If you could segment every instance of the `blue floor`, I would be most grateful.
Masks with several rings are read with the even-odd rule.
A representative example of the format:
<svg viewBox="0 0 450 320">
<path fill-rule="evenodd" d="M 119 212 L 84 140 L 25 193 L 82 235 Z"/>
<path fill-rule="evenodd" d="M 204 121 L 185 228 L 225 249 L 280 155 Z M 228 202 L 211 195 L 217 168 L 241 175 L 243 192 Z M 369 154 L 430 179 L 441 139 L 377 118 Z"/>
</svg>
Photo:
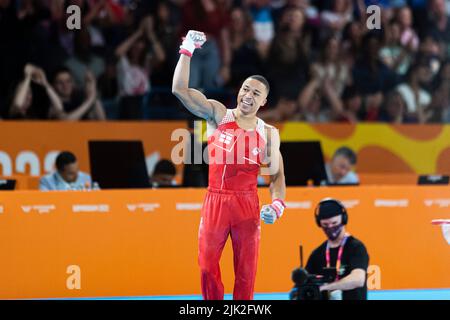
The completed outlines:
<svg viewBox="0 0 450 320">
<path fill-rule="evenodd" d="M 450 289 L 430 289 L 428 290 L 385 290 L 369 291 L 368 296 L 368 300 L 450 300 Z M 116 297 L 94 298 L 83 298 L 77 300 L 201 300 L 201 295 L 180 295 L 178 296 L 154 296 L 132 297 Z M 288 300 L 288 293 L 263 293 L 261 294 L 255 294 L 255 300 Z M 225 296 L 225 300 L 231 300 L 232 296 L 229 294 Z"/>
</svg>

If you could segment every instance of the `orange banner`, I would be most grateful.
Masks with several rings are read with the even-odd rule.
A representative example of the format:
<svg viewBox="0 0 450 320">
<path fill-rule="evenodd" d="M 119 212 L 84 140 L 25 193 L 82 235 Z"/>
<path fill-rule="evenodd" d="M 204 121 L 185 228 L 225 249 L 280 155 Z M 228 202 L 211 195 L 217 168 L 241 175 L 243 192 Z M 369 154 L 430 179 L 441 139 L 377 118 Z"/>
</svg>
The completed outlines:
<svg viewBox="0 0 450 320">
<path fill-rule="evenodd" d="M 206 190 L 198 189 L 146 190 L 75 192 L 41 192 L 32 191 L 0 192 L 0 298 L 90 297 L 200 294 L 200 281 L 197 263 L 197 236 L 201 207 Z M 306 256 L 325 239 L 323 233 L 315 224 L 313 217 L 314 206 L 320 199 L 330 196 L 342 200 L 349 210 L 349 231 L 366 245 L 370 256 L 368 283 L 370 289 L 397 289 L 450 288 L 450 247 L 444 239 L 440 227 L 431 225 L 431 219 L 450 219 L 450 188 L 437 186 L 362 187 L 287 188 L 287 209 L 283 218 L 274 225 L 262 225 L 261 246 L 255 292 L 288 292 L 291 288 L 290 273 L 299 264 L 298 245 L 303 244 Z M 226 292 L 231 292 L 233 287 L 232 249 L 228 241 L 221 263 L 223 278 Z M 259 190 L 261 203 L 267 203 L 270 197 L 267 189 Z"/>
<path fill-rule="evenodd" d="M 152 162 L 153 157 L 170 158 L 172 149 L 179 141 L 171 141 L 171 134 L 178 129 L 187 129 L 187 122 L 183 121 L 163 122 L 11 122 L 0 122 L 0 137 L 2 137 L 0 147 L 0 176 L 8 176 L 20 174 L 25 174 L 31 176 L 40 176 L 52 171 L 56 155 L 63 150 L 71 151 L 77 156 L 81 170 L 89 172 L 89 167 L 88 140 L 141 140 L 143 144 L 147 162 Z"/>
<path fill-rule="evenodd" d="M 172 152 L 183 140 L 180 136 L 172 141 L 172 134 L 178 129 L 187 129 L 187 121 L 147 122 L 16 122 L 2 121 L 0 125 L 0 176 L 22 175 L 39 176 L 52 170 L 55 157 L 60 150 L 68 150 L 74 152 L 79 159 L 81 169 L 89 172 L 88 141 L 97 139 L 106 140 L 142 140 L 148 165 L 151 169 L 159 158 L 170 158 Z M 338 147 L 346 145 L 352 148 L 358 155 L 357 171 L 361 173 L 380 174 L 450 174 L 450 125 L 409 125 L 363 124 L 354 125 L 342 124 L 309 124 L 298 122 L 287 122 L 274 125 L 279 128 L 282 141 L 321 141 L 325 158 L 330 159 Z M 181 168 L 179 165 L 178 179 L 180 182 Z M 396 184 L 404 180 L 395 180 Z"/>
</svg>

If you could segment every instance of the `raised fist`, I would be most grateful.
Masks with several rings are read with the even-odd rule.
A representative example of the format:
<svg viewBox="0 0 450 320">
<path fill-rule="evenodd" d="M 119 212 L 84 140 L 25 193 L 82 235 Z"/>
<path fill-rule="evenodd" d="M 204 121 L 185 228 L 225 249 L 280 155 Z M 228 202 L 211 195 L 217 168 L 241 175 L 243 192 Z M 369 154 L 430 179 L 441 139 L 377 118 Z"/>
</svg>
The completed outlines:
<svg viewBox="0 0 450 320">
<path fill-rule="evenodd" d="M 185 54 L 191 57 L 195 49 L 199 49 L 206 41 L 206 36 L 203 32 L 192 30 L 190 30 L 187 34 L 185 38 L 183 38 L 183 42 L 181 46 L 180 47 L 180 53 Z"/>
</svg>

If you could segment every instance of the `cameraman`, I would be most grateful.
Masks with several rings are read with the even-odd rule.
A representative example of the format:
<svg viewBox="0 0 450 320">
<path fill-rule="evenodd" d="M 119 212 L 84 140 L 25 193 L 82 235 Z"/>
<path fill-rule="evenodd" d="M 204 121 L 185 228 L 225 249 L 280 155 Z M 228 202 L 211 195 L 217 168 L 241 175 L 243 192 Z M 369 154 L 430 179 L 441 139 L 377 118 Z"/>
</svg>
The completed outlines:
<svg viewBox="0 0 450 320">
<path fill-rule="evenodd" d="M 306 269 L 308 273 L 329 276 L 335 279 L 335 281 L 321 286 L 319 291 L 328 291 L 329 299 L 340 300 L 367 300 L 367 294 L 366 273 L 369 261 L 369 257 L 366 249 L 363 243 L 346 232 L 345 226 L 348 221 L 348 217 L 346 209 L 340 201 L 330 198 L 326 198 L 319 203 L 315 211 L 315 217 L 317 225 L 322 228 L 328 239 L 321 245 L 313 251 L 307 262 Z"/>
</svg>

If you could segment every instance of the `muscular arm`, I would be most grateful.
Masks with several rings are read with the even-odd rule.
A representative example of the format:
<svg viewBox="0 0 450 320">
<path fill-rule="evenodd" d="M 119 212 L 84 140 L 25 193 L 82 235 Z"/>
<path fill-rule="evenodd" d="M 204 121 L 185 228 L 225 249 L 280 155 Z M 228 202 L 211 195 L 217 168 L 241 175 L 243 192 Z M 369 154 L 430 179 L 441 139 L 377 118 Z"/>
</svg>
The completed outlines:
<svg viewBox="0 0 450 320">
<path fill-rule="evenodd" d="M 349 275 L 335 282 L 321 286 L 320 289 L 322 291 L 326 290 L 327 291 L 340 290 L 344 291 L 356 289 L 364 286 L 365 279 L 366 273 L 363 269 L 354 269 Z"/>
<path fill-rule="evenodd" d="M 275 159 L 275 162 L 271 160 L 271 166 L 274 166 L 273 170 L 276 171 L 270 175 L 270 186 L 269 188 L 271 195 L 272 200 L 279 199 L 284 200 L 286 193 L 286 188 L 284 171 L 283 160 L 280 150 L 280 139 L 278 130 L 274 129 L 271 129 L 272 134 L 271 135 L 270 145 L 271 151 L 271 159 Z"/>
<path fill-rule="evenodd" d="M 172 86 L 172 92 L 183 104 L 191 113 L 208 121 L 212 121 L 216 123 L 219 123 L 226 113 L 226 107 L 216 100 L 208 99 L 199 91 L 188 87 L 189 79 L 190 60 L 191 58 L 181 53 L 179 60 L 175 69 Z"/>
</svg>

